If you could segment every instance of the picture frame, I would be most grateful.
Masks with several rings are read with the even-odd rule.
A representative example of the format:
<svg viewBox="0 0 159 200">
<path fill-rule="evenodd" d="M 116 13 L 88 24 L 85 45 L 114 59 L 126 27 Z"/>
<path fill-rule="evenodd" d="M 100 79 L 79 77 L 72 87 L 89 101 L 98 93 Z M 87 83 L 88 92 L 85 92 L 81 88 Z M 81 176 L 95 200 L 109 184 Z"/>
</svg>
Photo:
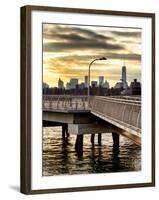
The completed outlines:
<svg viewBox="0 0 159 200">
<path fill-rule="evenodd" d="M 20 171 L 21 175 L 20 186 L 20 191 L 25 194 L 36 194 L 51 193 L 68 192 L 87 191 L 113 189 L 144 187 L 150 187 L 155 186 L 155 14 L 151 13 L 128 12 L 122 11 L 99 10 L 72 8 L 53 7 L 41 6 L 25 6 L 21 8 L 21 134 Z M 119 26 L 123 28 L 127 27 L 128 28 L 134 27 L 138 24 L 138 28 L 142 28 L 142 56 L 141 63 L 145 65 L 142 69 L 142 88 L 147 88 L 142 90 L 142 112 L 145 113 L 149 112 L 149 116 L 142 116 L 142 126 L 141 130 L 142 134 L 142 163 L 141 174 L 144 169 L 148 177 L 144 178 L 144 173 L 140 176 L 139 172 L 132 174 L 138 178 L 135 180 L 131 180 L 127 174 L 128 180 L 122 181 L 122 176 L 126 177 L 124 173 L 128 174 L 128 172 L 119 173 L 121 176 L 116 173 L 109 173 L 110 178 L 115 182 L 105 182 L 106 178 L 102 180 L 98 180 L 99 175 L 95 176 L 91 174 L 83 175 L 75 175 L 77 185 L 75 184 L 74 175 L 56 176 L 52 181 L 57 184 L 51 186 L 52 182 L 50 176 L 47 180 L 49 186 L 45 183 L 46 187 L 43 187 L 43 182 L 38 188 L 38 180 L 43 179 L 41 169 L 37 169 L 38 165 L 42 167 L 42 157 L 37 157 L 43 152 L 39 152 L 37 146 L 42 146 L 38 142 L 42 140 L 42 106 L 42 69 L 44 45 L 42 43 L 43 37 L 42 35 L 36 36 L 43 29 L 39 29 L 43 24 L 52 23 L 83 25 L 84 20 L 85 21 L 85 25 L 94 26 L 98 24 L 98 26 Z M 102 100 L 100 98 L 96 105 L 101 105 L 98 109 L 103 108 Z M 108 25 L 102 23 L 109 20 L 111 20 Z M 147 136 L 144 136 L 145 131 L 144 126 L 147 130 Z M 91 180 L 84 184 L 86 178 Z M 37 122 L 34 118 L 38 118 L 41 123 Z M 126 103 L 129 99 L 124 100 L 120 100 Z M 41 63 L 41 67 L 37 67 L 39 63 Z M 38 179 L 39 173 L 41 173 L 41 177 Z M 145 81 L 145 77 L 148 77 L 147 82 Z M 38 61 L 34 60 L 37 56 Z M 96 112 L 95 107 L 92 111 Z M 149 166 L 145 169 L 146 164 Z M 74 22 L 70 20 L 74 18 Z M 124 25 L 124 21 L 128 21 Z M 40 139 L 36 139 L 37 135 Z M 145 147 L 147 144 L 147 152 Z"/>
</svg>

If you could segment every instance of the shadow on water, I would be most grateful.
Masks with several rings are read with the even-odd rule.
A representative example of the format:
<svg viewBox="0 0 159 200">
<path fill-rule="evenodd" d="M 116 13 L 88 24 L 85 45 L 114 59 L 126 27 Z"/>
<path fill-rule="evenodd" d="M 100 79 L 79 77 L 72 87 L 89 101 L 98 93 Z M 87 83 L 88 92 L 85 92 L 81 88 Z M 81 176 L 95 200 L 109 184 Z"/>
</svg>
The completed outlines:
<svg viewBox="0 0 159 200">
<path fill-rule="evenodd" d="M 83 151 L 81 150 L 76 150 L 76 155 L 80 160 L 83 156 Z"/>
<path fill-rule="evenodd" d="M 115 172 L 119 171 L 119 170 L 121 167 L 120 159 L 119 154 L 120 156 L 120 151 L 119 147 L 117 147 L 113 146 L 112 149 L 112 153 L 113 151 L 112 156 L 112 163 L 113 163 L 112 167 L 112 171 Z"/>
</svg>

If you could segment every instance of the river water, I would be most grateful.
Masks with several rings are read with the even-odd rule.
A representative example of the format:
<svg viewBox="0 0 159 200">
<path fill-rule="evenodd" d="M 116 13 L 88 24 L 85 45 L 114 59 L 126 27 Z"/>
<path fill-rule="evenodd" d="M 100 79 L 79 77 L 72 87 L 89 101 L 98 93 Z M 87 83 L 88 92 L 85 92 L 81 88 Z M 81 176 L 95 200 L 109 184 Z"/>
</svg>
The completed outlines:
<svg viewBox="0 0 159 200">
<path fill-rule="evenodd" d="M 119 151 L 113 150 L 112 136 L 111 133 L 102 133 L 102 146 L 97 145 L 97 134 L 95 138 L 95 143 L 94 148 L 90 141 L 90 135 L 84 135 L 83 144 L 83 155 L 79 156 L 76 152 L 74 147 L 75 145 L 76 136 L 71 134 L 67 141 L 63 141 L 60 127 L 44 127 L 43 130 L 43 161 L 42 166 L 43 164 L 42 176 L 49 176 L 67 174 L 82 174 L 99 173 L 120 172 L 137 171 L 141 170 L 141 148 L 133 143 L 128 139 L 120 135 L 120 146 Z"/>
</svg>

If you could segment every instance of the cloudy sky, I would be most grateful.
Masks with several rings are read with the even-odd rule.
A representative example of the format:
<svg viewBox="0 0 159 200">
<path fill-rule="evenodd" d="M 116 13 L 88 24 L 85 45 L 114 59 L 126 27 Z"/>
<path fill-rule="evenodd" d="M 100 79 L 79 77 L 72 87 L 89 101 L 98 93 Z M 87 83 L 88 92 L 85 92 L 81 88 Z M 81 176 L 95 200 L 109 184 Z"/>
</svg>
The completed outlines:
<svg viewBox="0 0 159 200">
<path fill-rule="evenodd" d="M 105 56 L 108 60 L 94 62 L 91 68 L 91 80 L 98 80 L 98 77 L 102 75 L 110 84 L 112 86 L 121 79 L 121 70 L 125 57 L 125 62 L 127 69 L 127 80 L 129 84 L 134 78 L 141 79 L 141 29 L 112 27 L 83 26 L 71 25 L 47 24 L 43 24 L 43 82 L 47 83 L 51 86 L 57 86 L 58 80 L 60 78 L 64 81 L 65 85 L 72 78 L 78 78 L 80 82 L 84 82 L 84 76 L 88 74 L 88 68 L 89 64 L 93 59 Z"/>
</svg>

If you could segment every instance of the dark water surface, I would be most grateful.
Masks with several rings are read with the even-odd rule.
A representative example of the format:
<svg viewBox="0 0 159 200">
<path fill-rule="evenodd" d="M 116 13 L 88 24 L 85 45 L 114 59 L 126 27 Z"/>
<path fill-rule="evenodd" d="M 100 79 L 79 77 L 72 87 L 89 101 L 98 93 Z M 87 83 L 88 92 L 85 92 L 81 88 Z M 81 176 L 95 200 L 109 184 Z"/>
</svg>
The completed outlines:
<svg viewBox="0 0 159 200">
<path fill-rule="evenodd" d="M 113 150 L 112 135 L 109 133 L 102 134 L 102 146 L 97 146 L 97 134 L 95 138 L 95 144 L 93 148 L 90 139 L 90 135 L 84 135 L 83 144 L 83 156 L 78 156 L 74 148 L 75 144 L 76 136 L 71 134 L 68 139 L 68 141 L 63 141 L 60 127 L 48 127 L 43 129 L 43 176 L 48 176 L 64 174 L 80 174 L 97 173 L 118 172 L 137 171 L 141 170 L 141 148 L 133 143 L 128 139 L 120 135 L 120 146 L 119 151 Z"/>
</svg>

